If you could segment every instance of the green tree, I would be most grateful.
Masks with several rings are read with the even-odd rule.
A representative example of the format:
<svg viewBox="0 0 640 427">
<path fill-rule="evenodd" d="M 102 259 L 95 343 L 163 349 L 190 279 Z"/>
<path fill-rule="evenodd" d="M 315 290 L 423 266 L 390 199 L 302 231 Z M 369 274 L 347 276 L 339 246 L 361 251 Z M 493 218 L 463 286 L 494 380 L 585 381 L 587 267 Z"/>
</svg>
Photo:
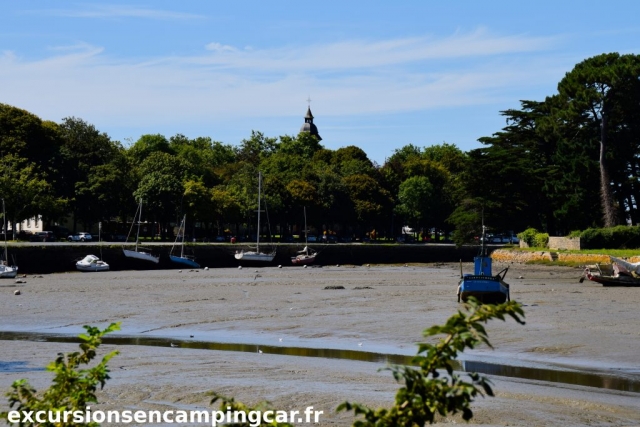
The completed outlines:
<svg viewBox="0 0 640 427">
<path fill-rule="evenodd" d="M 5 200 L 7 219 L 12 224 L 13 238 L 16 238 L 17 224 L 25 220 L 36 216 L 48 210 L 60 212 L 64 206 L 64 200 L 56 198 L 51 185 L 39 171 L 37 165 L 15 155 L 9 154 L 2 157 L 0 164 L 0 194 Z"/>
<path fill-rule="evenodd" d="M 136 142 L 127 149 L 127 153 L 135 164 L 141 164 L 147 157 L 156 152 L 160 152 L 173 155 L 175 152 L 166 137 L 160 134 L 144 134 Z"/>
<path fill-rule="evenodd" d="M 256 167 L 260 164 L 261 160 L 269 156 L 276 151 L 277 143 L 277 139 L 275 138 L 266 137 L 262 132 L 252 131 L 251 137 L 248 139 L 243 139 L 236 151 L 236 156 L 239 161 L 248 163 Z"/>
<path fill-rule="evenodd" d="M 612 227 L 620 221 L 621 213 L 624 207 L 615 205 L 609 168 L 612 158 L 608 155 L 610 147 L 628 141 L 619 135 L 626 132 L 625 126 L 633 122 L 630 118 L 638 118 L 640 106 L 638 100 L 640 93 L 640 55 L 621 55 L 617 53 L 608 53 L 589 58 L 576 65 L 572 71 L 566 74 L 558 86 L 559 95 L 567 106 L 562 112 L 565 119 L 581 127 L 589 128 L 591 133 L 599 136 L 600 198 L 605 227 Z"/>
<path fill-rule="evenodd" d="M 150 216 L 160 223 L 161 238 L 165 239 L 169 223 L 176 218 L 176 214 L 179 212 L 184 193 L 184 187 L 183 183 L 188 167 L 184 161 L 173 155 L 162 152 L 153 152 L 141 163 L 139 171 L 142 177 L 134 194 L 136 200 L 142 199 Z"/>
<path fill-rule="evenodd" d="M 74 220 L 74 231 L 76 231 L 78 221 L 83 223 L 87 228 L 103 218 L 103 212 L 104 204 L 99 204 L 99 195 L 92 191 L 91 177 L 98 167 L 108 164 L 118 154 L 118 146 L 110 141 L 109 136 L 98 131 L 94 126 L 74 117 L 69 117 L 64 119 L 60 127 L 60 132 L 63 142 L 61 152 L 63 161 L 61 174 L 66 184 L 64 194 L 69 198 Z M 98 170 L 98 174 L 104 174 L 104 170 Z M 99 177 L 93 179 L 95 185 Z"/>
<path fill-rule="evenodd" d="M 396 207 L 396 212 L 410 220 L 410 225 L 419 225 L 424 226 L 429 217 L 430 206 L 433 202 L 432 198 L 434 190 L 428 178 L 421 176 L 414 176 L 404 181 L 400 186 L 398 197 L 399 204 Z"/>
<path fill-rule="evenodd" d="M 343 180 L 348 191 L 358 220 L 367 226 L 372 225 L 381 218 L 390 218 L 393 201 L 391 194 L 385 189 L 380 187 L 377 181 L 370 176 L 361 174 L 347 176 Z"/>
</svg>

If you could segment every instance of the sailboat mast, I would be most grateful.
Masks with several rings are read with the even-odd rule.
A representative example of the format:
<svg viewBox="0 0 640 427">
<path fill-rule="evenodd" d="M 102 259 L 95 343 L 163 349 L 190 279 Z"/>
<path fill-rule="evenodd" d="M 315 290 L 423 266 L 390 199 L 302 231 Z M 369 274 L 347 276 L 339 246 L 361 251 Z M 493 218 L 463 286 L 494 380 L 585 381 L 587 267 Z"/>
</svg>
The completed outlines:
<svg viewBox="0 0 640 427">
<path fill-rule="evenodd" d="M 101 234 L 102 225 L 101 220 L 99 223 L 99 238 L 100 256 L 101 261 L 103 256 L 102 253 Z"/>
<path fill-rule="evenodd" d="M 261 172 L 259 172 L 259 176 L 258 197 L 258 211 L 257 232 L 257 247 L 256 252 L 260 253 L 259 252 L 260 232 L 260 226 L 261 204 Z"/>
<path fill-rule="evenodd" d="M 307 227 L 306 210 L 306 206 L 303 207 L 304 217 L 305 237 L 305 254 L 307 255 L 309 254 L 308 245 L 308 231 Z"/>
<path fill-rule="evenodd" d="M 140 226 L 142 214 L 142 198 L 140 201 L 139 210 L 139 214 L 137 230 L 136 241 L 136 252 L 138 252 L 138 246 L 139 236 Z"/>
<path fill-rule="evenodd" d="M 182 227 L 181 225 L 182 233 L 182 237 L 181 254 L 181 258 L 185 257 L 184 256 L 184 242 L 186 230 L 186 214 L 185 214 L 182 221 Z"/>
<path fill-rule="evenodd" d="M 7 237 L 6 218 L 5 205 L 5 201 L 3 197 L 2 199 L 3 215 L 3 226 L 5 249 L 5 261 L 6 265 L 9 265 L 8 254 Z"/>
</svg>

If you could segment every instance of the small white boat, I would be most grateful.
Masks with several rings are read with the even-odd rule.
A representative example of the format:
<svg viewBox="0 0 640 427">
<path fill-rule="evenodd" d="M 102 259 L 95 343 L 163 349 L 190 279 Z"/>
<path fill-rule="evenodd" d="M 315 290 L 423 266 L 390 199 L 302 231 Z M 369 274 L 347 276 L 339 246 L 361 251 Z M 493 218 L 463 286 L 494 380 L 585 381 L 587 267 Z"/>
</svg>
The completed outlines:
<svg viewBox="0 0 640 427">
<path fill-rule="evenodd" d="M 145 252 L 143 248 L 139 247 L 139 235 L 142 212 L 142 200 L 140 200 L 139 206 L 135 216 L 128 236 L 127 237 L 127 242 L 132 231 L 137 217 L 137 231 L 135 245 L 135 250 L 131 250 L 123 248 L 123 253 L 125 257 L 147 261 L 155 263 L 159 263 L 159 257 L 153 255 L 149 252 Z"/>
<path fill-rule="evenodd" d="M 4 232 L 5 248 L 4 255 L 4 259 L 0 261 L 0 278 L 15 278 L 17 275 L 18 267 L 14 265 L 9 265 L 8 251 L 7 236 L 6 217 L 5 208 L 5 202 L 2 198 L 3 212 L 3 220 L 4 224 L 3 228 Z"/>
<path fill-rule="evenodd" d="M 275 257 L 275 253 L 265 253 L 253 251 L 240 251 L 235 253 L 235 258 L 239 260 L 255 262 L 272 262 Z"/>
<path fill-rule="evenodd" d="M 306 220 L 306 207 L 304 208 L 305 230 L 305 241 L 306 245 L 296 256 L 291 258 L 292 265 L 310 265 L 314 263 L 317 254 L 318 253 L 308 248 L 308 232 Z"/>
<path fill-rule="evenodd" d="M 110 266 L 106 262 L 102 261 L 102 254 L 101 231 L 102 227 L 99 221 L 99 234 L 98 232 L 100 251 L 100 258 L 96 256 L 91 254 L 86 256 L 82 259 L 76 262 L 76 266 L 77 270 L 85 272 L 91 272 L 108 271 Z"/>
<path fill-rule="evenodd" d="M 92 272 L 109 271 L 109 264 L 101 260 L 96 256 L 91 254 L 86 256 L 81 260 L 76 263 L 76 267 L 79 271 L 88 272 Z"/>
<path fill-rule="evenodd" d="M 170 260 L 173 262 L 194 268 L 200 268 L 200 265 L 196 262 L 194 256 L 184 255 L 184 241 L 185 229 L 186 215 L 184 216 L 177 234 L 176 240 L 173 245 L 171 251 L 170 256 Z M 181 249 L 179 256 L 173 255 L 173 251 L 180 237 L 182 237 L 182 242 L 180 243 Z"/>
<path fill-rule="evenodd" d="M 272 262 L 275 257 L 276 253 L 275 248 L 271 253 L 260 252 L 260 234 L 261 190 L 261 185 L 262 177 L 261 172 L 259 172 L 258 179 L 258 211 L 257 236 L 256 251 L 246 251 L 242 250 L 235 253 L 235 259 L 243 261 L 252 262 L 267 263 Z"/>
</svg>

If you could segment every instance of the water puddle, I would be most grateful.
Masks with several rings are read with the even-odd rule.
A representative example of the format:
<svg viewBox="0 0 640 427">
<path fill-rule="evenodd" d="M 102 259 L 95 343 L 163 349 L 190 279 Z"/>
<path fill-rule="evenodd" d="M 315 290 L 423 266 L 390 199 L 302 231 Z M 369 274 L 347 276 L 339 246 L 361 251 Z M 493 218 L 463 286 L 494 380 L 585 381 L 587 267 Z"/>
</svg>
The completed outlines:
<svg viewBox="0 0 640 427">
<path fill-rule="evenodd" d="M 43 371 L 46 369 L 42 367 L 33 367 L 29 365 L 26 361 L 0 361 L 0 373 L 18 373 L 22 372 Z"/>
<path fill-rule="evenodd" d="M 412 363 L 413 356 L 380 353 L 355 350 L 262 345 L 235 343 L 209 342 L 190 340 L 180 340 L 158 337 L 107 336 L 102 339 L 105 344 L 174 347 L 223 351 L 250 352 L 290 356 L 313 357 L 408 365 Z M 491 375 L 584 386 L 631 392 L 640 393 L 640 378 L 628 378 L 600 372 L 591 372 L 534 367 L 528 367 L 489 363 L 478 361 L 467 360 L 458 362 L 456 370 Z M 77 336 L 23 332 L 0 332 L 0 340 L 11 340 L 78 343 Z M 3 367 L 23 368 L 19 365 L 10 365 L 21 362 L 0 362 L 0 373 Z M 28 370 L 37 370 L 30 367 Z"/>
</svg>

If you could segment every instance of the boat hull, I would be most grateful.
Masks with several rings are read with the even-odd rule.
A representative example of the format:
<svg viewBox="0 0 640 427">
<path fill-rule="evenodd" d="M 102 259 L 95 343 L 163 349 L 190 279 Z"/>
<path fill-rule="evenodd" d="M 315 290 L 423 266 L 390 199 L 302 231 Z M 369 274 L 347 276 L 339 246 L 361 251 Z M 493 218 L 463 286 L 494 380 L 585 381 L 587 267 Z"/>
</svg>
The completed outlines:
<svg viewBox="0 0 640 427">
<path fill-rule="evenodd" d="M 125 257 L 147 261 L 155 263 L 159 263 L 159 258 L 149 253 L 145 252 L 135 251 L 124 249 L 123 248 L 123 253 Z"/>
<path fill-rule="evenodd" d="M 275 257 L 275 253 L 271 254 L 262 253 L 258 252 L 248 252 L 242 251 L 235 254 L 235 258 L 241 261 L 254 262 L 267 263 L 272 262 Z"/>
<path fill-rule="evenodd" d="M 200 268 L 200 265 L 195 261 L 189 258 L 170 255 L 170 259 L 172 262 L 194 268 Z"/>
<path fill-rule="evenodd" d="M 0 278 L 14 278 L 17 276 L 18 268 L 17 266 L 12 266 L 0 265 Z"/>
<path fill-rule="evenodd" d="M 110 268 L 108 264 L 102 261 L 97 261 L 99 262 L 87 263 L 77 262 L 76 265 L 77 270 L 84 272 L 96 272 L 109 271 Z"/>
<path fill-rule="evenodd" d="M 466 302 L 470 296 L 477 299 L 481 302 L 490 304 L 501 303 L 510 300 L 509 289 L 509 285 L 504 282 L 497 276 L 487 276 L 467 275 L 460 281 L 458 289 L 458 299 Z"/>
<path fill-rule="evenodd" d="M 632 276 L 621 275 L 617 276 L 609 276 L 603 275 L 593 274 L 587 269 L 585 272 L 585 276 L 591 281 L 602 284 L 605 287 L 640 287 L 640 279 L 636 278 Z"/>
<path fill-rule="evenodd" d="M 310 265 L 314 263 L 315 261 L 315 254 L 313 255 L 300 255 L 291 258 L 291 261 L 293 265 Z"/>
</svg>

